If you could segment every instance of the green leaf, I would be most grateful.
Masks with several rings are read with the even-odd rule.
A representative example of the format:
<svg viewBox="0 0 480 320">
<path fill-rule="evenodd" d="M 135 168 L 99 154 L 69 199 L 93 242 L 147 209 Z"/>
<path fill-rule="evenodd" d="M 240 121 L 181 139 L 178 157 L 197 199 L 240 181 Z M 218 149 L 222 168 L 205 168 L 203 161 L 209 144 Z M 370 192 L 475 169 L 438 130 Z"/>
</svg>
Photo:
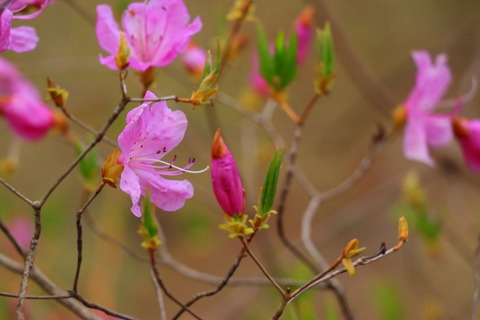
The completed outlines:
<svg viewBox="0 0 480 320">
<path fill-rule="evenodd" d="M 267 83 L 271 84 L 274 74 L 274 63 L 272 55 L 269 49 L 269 44 L 262 26 L 259 23 L 257 26 L 257 42 L 259 65 L 259 71 L 261 76 L 265 79 Z"/>
<path fill-rule="evenodd" d="M 79 166 L 80 173 L 82 177 L 87 184 L 95 186 L 96 181 L 98 177 L 99 166 L 98 165 L 98 155 L 96 149 L 94 148 L 80 161 Z M 84 150 L 80 142 L 76 142 L 74 146 L 76 152 L 79 156 Z"/>
<path fill-rule="evenodd" d="M 282 78 L 282 85 L 285 87 L 293 81 L 296 75 L 297 71 L 297 57 L 298 45 L 297 34 L 293 31 L 288 45 L 288 48 L 285 54 Z"/>
<path fill-rule="evenodd" d="M 270 211 L 272 208 L 276 192 L 277 184 L 281 165 L 284 152 L 284 149 L 280 150 L 281 151 L 276 150 L 273 156 L 269 166 L 262 190 L 260 201 L 260 210 L 259 214 L 262 215 Z"/>
<path fill-rule="evenodd" d="M 390 283 L 381 283 L 375 288 L 374 295 L 375 301 L 380 315 L 380 319 L 387 320 L 400 320 L 405 319 L 405 313 L 404 306 L 400 298 L 398 286 L 394 284 Z"/>
<path fill-rule="evenodd" d="M 335 65 L 334 49 L 333 44 L 330 25 L 327 21 L 323 30 L 317 30 L 317 39 L 318 61 L 322 63 L 324 74 L 325 77 L 329 77 L 334 73 Z"/>
</svg>

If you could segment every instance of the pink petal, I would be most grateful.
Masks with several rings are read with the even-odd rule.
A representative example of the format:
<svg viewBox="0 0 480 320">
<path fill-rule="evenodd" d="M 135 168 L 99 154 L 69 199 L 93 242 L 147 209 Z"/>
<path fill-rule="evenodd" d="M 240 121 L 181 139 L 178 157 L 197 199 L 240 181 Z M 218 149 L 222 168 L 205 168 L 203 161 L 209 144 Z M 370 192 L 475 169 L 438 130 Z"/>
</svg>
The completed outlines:
<svg viewBox="0 0 480 320">
<path fill-rule="evenodd" d="M 97 6 L 97 15 L 96 34 L 101 48 L 112 55 L 116 54 L 118 50 L 120 41 L 120 33 L 118 25 L 114 19 L 112 10 L 110 6 L 102 4 Z"/>
<path fill-rule="evenodd" d="M 158 174 L 144 171 L 137 171 L 140 176 L 140 181 L 142 189 L 142 193 L 145 194 L 148 188 L 150 191 L 151 201 L 159 208 L 166 211 L 174 211 L 178 210 L 184 206 L 186 200 L 192 198 L 194 193 L 193 187 L 189 181 L 185 180 L 169 180 L 165 179 Z"/>
<path fill-rule="evenodd" d="M 433 167 L 434 163 L 432 159 L 429 154 L 427 140 L 427 135 L 425 129 L 425 125 L 422 119 L 409 119 L 405 128 L 403 146 L 405 157 L 409 159 L 419 161 L 427 164 Z"/>
<path fill-rule="evenodd" d="M 458 142 L 460 143 L 465 161 L 468 167 L 475 171 L 480 172 L 480 120 L 473 120 L 469 121 L 464 121 L 463 123 L 469 133 L 467 137 L 458 138 Z"/>
<path fill-rule="evenodd" d="M 430 146 L 437 147 L 443 146 L 449 143 L 453 139 L 453 135 L 451 121 L 450 117 L 446 116 L 438 115 L 437 116 L 431 115 L 425 122 L 425 126 L 427 141 Z"/>
<path fill-rule="evenodd" d="M 52 1 L 45 0 L 31 1 L 18 1 L 18 0 L 8 7 L 13 12 L 18 12 L 22 10 L 28 5 L 36 4 L 40 4 L 40 8 L 34 12 L 30 14 L 19 14 L 14 16 L 14 19 L 27 20 L 35 18 L 41 14 L 47 5 L 48 3 Z"/>
<path fill-rule="evenodd" d="M 3 9 L 0 13 L 0 52 L 7 50 L 10 40 L 10 35 L 11 23 L 13 16 L 12 12 L 7 9 Z"/>
<path fill-rule="evenodd" d="M 33 50 L 36 46 L 39 40 L 39 39 L 34 28 L 25 26 L 16 28 L 12 28 L 10 34 L 10 42 L 8 48 L 9 49 L 16 52 L 25 52 Z"/>
<path fill-rule="evenodd" d="M 202 27 L 202 23 L 200 18 L 196 17 L 194 21 L 183 30 L 176 30 L 174 25 L 168 25 L 165 36 L 164 41 L 157 53 L 155 66 L 164 66 L 169 64 L 181 53 L 185 51 L 190 41 L 192 36 L 200 31 Z"/>
<path fill-rule="evenodd" d="M 139 204 L 140 199 L 141 195 L 141 189 L 139 181 L 139 177 L 127 166 L 125 166 L 120 179 L 120 189 L 131 196 L 132 204 L 131 210 L 133 214 L 140 218 L 141 212 Z"/>
<path fill-rule="evenodd" d="M 31 97 L 18 95 L 13 96 L 12 101 L 5 105 L 3 109 L 3 112 L 7 122 L 14 132 L 21 138 L 32 141 L 37 140 L 45 136 L 53 126 L 53 115 L 51 110 L 39 100 L 32 99 Z"/>
<path fill-rule="evenodd" d="M 435 64 L 432 64 L 431 57 L 427 52 L 422 50 L 423 51 L 414 51 L 412 55 L 417 67 L 416 83 L 405 104 L 409 112 L 415 112 L 419 111 L 426 112 L 432 111 L 442 97 L 448 86 L 451 80 L 451 74 L 446 62 L 448 58 L 444 55 L 438 55 L 436 58 Z"/>
</svg>

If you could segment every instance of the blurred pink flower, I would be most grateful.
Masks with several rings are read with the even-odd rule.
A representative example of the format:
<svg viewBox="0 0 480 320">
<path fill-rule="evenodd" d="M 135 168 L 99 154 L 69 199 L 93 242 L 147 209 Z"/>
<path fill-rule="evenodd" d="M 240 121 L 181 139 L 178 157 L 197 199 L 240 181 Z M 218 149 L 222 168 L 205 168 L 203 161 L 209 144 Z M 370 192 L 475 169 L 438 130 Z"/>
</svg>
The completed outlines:
<svg viewBox="0 0 480 320">
<path fill-rule="evenodd" d="M 194 159 L 189 159 L 188 163 L 183 169 L 174 165 L 176 157 L 171 163 L 161 160 L 164 156 L 179 144 L 183 138 L 187 127 L 187 120 L 185 114 L 179 110 L 173 111 L 167 107 L 165 101 L 153 103 L 147 102 L 130 111 L 126 118 L 127 125 L 118 137 L 118 141 L 122 154 L 119 159 L 118 163 L 125 166 L 120 178 L 120 189 L 130 195 L 133 203 L 131 210 L 136 216 L 142 216 L 139 204 L 141 195 L 145 195 L 149 189 L 151 201 L 159 208 L 166 211 L 176 211 L 184 205 L 185 201 L 193 196 L 193 187 L 188 180 L 168 180 L 161 176 L 179 175 L 186 172 L 194 164 Z M 153 93 L 147 92 L 144 99 L 152 99 L 157 98 Z"/>
<path fill-rule="evenodd" d="M 255 52 L 252 57 L 252 65 L 251 72 L 249 78 L 250 84 L 254 91 L 260 95 L 264 97 L 268 97 L 270 93 L 271 89 L 270 91 L 268 84 L 265 79 L 261 76 L 259 69 L 259 65 L 258 56 L 257 52 Z"/>
<path fill-rule="evenodd" d="M 192 23 L 187 25 L 189 18 L 189 14 L 182 0 L 151 0 L 147 2 L 137 2 L 131 3 L 122 15 L 122 26 L 125 31 L 120 31 L 118 25 L 114 20 L 112 11 L 110 6 L 105 4 L 97 6 L 98 18 L 96 28 L 97 36 L 100 46 L 111 55 L 104 58 L 100 54 L 100 62 L 112 69 L 117 69 L 114 59 L 119 48 L 120 40 L 120 33 L 124 34 L 130 50 L 130 67 L 144 72 L 148 67 L 161 67 L 169 64 L 181 53 L 186 49 L 191 37 L 201 29 L 202 25 L 200 18 L 196 18 Z"/>
<path fill-rule="evenodd" d="M 243 214 L 245 207 L 245 195 L 240 176 L 235 160 L 222 138 L 220 130 L 217 130 L 212 144 L 211 157 L 211 174 L 213 190 L 216 197 L 217 201 L 225 213 L 230 216 L 237 214 Z"/>
<path fill-rule="evenodd" d="M 43 102 L 36 88 L 22 76 L 15 66 L 5 59 L 0 57 L 0 115 L 4 117 L 14 133 L 21 138 L 27 140 L 37 140 L 45 136 L 54 124 L 54 119 L 52 111 Z"/>
<path fill-rule="evenodd" d="M 43 10 L 48 3 L 52 2 L 52 0 L 0 0 L 0 52 L 7 50 L 11 50 L 17 52 L 24 52 L 33 50 L 36 46 L 39 39 L 34 28 L 33 27 L 23 26 L 15 28 L 11 28 L 11 23 L 13 19 L 32 19 L 38 16 Z M 36 9 L 33 13 L 27 13 L 23 14 L 23 12 L 28 12 L 30 7 Z"/>
<path fill-rule="evenodd" d="M 190 42 L 187 48 L 182 55 L 182 62 L 185 67 L 190 74 L 197 78 L 200 78 L 203 72 L 205 64 L 207 58 L 207 54 L 205 50 L 201 47 L 197 45 L 193 42 Z"/>
<path fill-rule="evenodd" d="M 428 148 L 443 146 L 450 142 L 452 138 L 451 115 L 432 114 L 451 81 L 451 73 L 446 63 L 448 58 L 444 54 L 438 55 L 433 63 L 431 58 L 427 51 L 413 51 L 412 56 L 417 67 L 416 81 L 415 86 L 408 97 L 404 105 L 406 113 L 406 124 L 403 147 L 405 156 L 409 159 L 423 162 L 433 167 L 434 162 L 430 156 Z"/>
<path fill-rule="evenodd" d="M 15 215 L 8 223 L 8 227 L 11 233 L 23 249 L 28 250 L 30 242 L 34 232 L 33 222 L 24 216 L 20 215 Z"/>
<path fill-rule="evenodd" d="M 314 7 L 308 4 L 302 11 L 295 21 L 295 28 L 298 40 L 297 55 L 297 61 L 298 65 L 302 65 L 306 60 L 308 53 L 309 48 L 312 41 L 314 29 L 313 27 Z"/>
<path fill-rule="evenodd" d="M 464 158 L 466 163 L 468 167 L 475 171 L 480 172 L 480 120 L 475 119 L 455 118 L 452 121 L 453 132 L 456 138 L 461 147 Z"/>
</svg>

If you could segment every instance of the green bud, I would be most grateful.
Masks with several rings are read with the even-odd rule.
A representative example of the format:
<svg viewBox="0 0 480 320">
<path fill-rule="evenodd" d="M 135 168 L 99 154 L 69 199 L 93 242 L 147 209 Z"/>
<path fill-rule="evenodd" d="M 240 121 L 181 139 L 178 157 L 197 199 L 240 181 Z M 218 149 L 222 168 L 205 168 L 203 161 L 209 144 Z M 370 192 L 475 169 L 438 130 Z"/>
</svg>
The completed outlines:
<svg viewBox="0 0 480 320">
<path fill-rule="evenodd" d="M 293 32 L 288 42 L 284 33 L 280 32 L 277 37 L 275 43 L 274 52 L 270 53 L 269 44 L 264 31 L 259 23 L 257 30 L 257 41 L 259 64 L 259 70 L 260 74 L 274 91 L 278 93 L 283 91 L 295 78 L 297 71 L 297 63 L 296 59 L 297 53 L 297 35 Z"/>
<path fill-rule="evenodd" d="M 333 44 L 331 30 L 330 25 L 327 21 L 323 30 L 318 29 L 316 35 L 316 42 L 318 54 L 317 57 L 317 74 L 315 82 L 315 89 L 318 94 L 328 94 L 331 89 L 335 75 L 335 65 L 334 48 Z"/>
<path fill-rule="evenodd" d="M 146 195 L 144 198 L 143 204 L 142 219 L 142 224 L 147 234 L 145 235 L 150 239 L 158 236 L 158 225 L 153 212 L 152 207 L 153 209 L 152 204 L 150 200 L 150 194 L 148 191 Z"/>
<path fill-rule="evenodd" d="M 98 155 L 96 149 L 94 148 L 84 157 L 80 160 L 79 166 L 80 174 L 84 182 L 87 189 L 95 190 L 98 183 L 97 184 L 98 173 L 99 175 Z M 80 155 L 84 149 L 81 143 L 75 140 L 74 147 L 77 155 Z"/>
</svg>

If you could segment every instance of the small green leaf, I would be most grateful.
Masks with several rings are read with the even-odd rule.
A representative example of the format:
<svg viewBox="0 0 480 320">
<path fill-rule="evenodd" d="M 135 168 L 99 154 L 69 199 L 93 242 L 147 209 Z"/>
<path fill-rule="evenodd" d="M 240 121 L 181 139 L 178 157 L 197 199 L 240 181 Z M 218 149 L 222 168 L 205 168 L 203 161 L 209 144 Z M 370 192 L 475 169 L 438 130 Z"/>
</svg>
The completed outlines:
<svg viewBox="0 0 480 320">
<path fill-rule="evenodd" d="M 80 173 L 85 183 L 91 186 L 95 187 L 97 181 L 99 169 L 98 162 L 98 155 L 96 149 L 94 148 L 80 161 L 79 166 Z M 76 142 L 74 145 L 77 155 L 80 155 L 84 149 L 80 142 Z"/>
<path fill-rule="evenodd" d="M 277 184 L 284 151 L 284 149 L 280 150 L 281 151 L 276 150 L 270 163 L 262 190 L 260 201 L 260 211 L 259 213 L 261 216 L 270 211 L 272 208 L 276 192 Z"/>
<path fill-rule="evenodd" d="M 274 75 L 274 63 L 272 55 L 269 48 L 269 44 L 262 26 L 258 23 L 257 30 L 257 42 L 259 63 L 259 67 L 260 75 L 270 84 Z"/>
</svg>

